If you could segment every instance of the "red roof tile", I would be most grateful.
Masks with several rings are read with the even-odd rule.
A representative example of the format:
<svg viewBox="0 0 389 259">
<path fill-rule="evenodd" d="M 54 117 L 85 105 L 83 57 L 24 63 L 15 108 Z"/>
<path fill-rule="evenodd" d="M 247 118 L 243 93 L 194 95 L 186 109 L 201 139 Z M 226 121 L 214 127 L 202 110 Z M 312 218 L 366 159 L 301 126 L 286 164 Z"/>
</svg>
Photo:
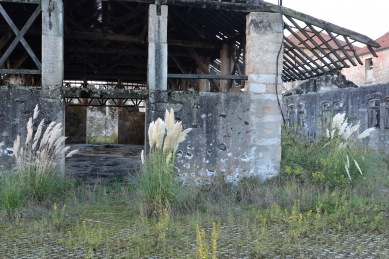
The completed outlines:
<svg viewBox="0 0 389 259">
<path fill-rule="evenodd" d="M 375 51 L 378 51 L 384 49 L 389 48 L 389 31 L 382 36 L 377 39 L 376 42 L 381 45 L 381 47 L 376 49 L 374 48 Z M 366 45 L 365 47 L 361 48 L 362 49 L 357 50 L 357 54 L 360 55 L 368 53 L 370 53 L 370 52 Z"/>
</svg>

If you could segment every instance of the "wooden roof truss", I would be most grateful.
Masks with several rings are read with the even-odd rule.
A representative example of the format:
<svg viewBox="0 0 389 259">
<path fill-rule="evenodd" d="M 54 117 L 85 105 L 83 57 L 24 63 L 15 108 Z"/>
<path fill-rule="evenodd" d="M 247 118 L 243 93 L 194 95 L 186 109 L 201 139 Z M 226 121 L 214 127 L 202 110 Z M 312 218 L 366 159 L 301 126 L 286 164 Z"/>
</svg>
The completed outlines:
<svg viewBox="0 0 389 259">
<path fill-rule="evenodd" d="M 294 35 L 298 40 L 297 44 L 284 35 L 284 69 L 281 73 L 284 82 L 302 80 L 321 75 L 329 71 L 333 71 L 362 63 L 353 46 L 355 42 L 366 44 L 375 56 L 374 47 L 380 47 L 376 42 L 365 36 L 293 10 L 264 2 L 255 3 L 239 0 L 232 1 L 190 0 L 164 0 L 163 4 L 169 5 L 168 24 L 168 77 L 173 89 L 182 89 L 182 78 L 192 85 L 196 85 L 196 80 L 204 78 L 209 80 L 214 91 L 220 91 L 219 79 L 228 79 L 230 88 L 234 84 L 243 85 L 247 77 L 244 71 L 244 59 L 246 15 L 250 12 L 274 12 L 283 14 L 285 35 Z M 148 4 L 160 3 L 155 0 L 64 0 L 65 60 L 65 79 L 74 80 L 86 79 L 91 80 L 113 80 L 126 82 L 143 83 L 147 82 L 147 60 Z M 0 37 L 1 65 L 9 60 L 14 60 L 7 73 L 23 73 L 21 69 L 35 71 L 40 71 L 41 26 L 39 18 L 31 22 L 28 17 L 37 18 L 34 4 L 40 4 L 40 0 L 0 0 Z M 223 44 L 229 44 L 229 52 L 234 62 L 232 71 L 226 75 L 220 75 L 220 50 Z M 210 57 L 211 67 L 205 67 L 200 57 Z M 322 38 L 322 33 L 328 34 L 330 40 Z M 316 36 L 315 41 L 310 37 L 312 33 Z M 30 45 L 25 45 L 25 37 Z"/>
</svg>

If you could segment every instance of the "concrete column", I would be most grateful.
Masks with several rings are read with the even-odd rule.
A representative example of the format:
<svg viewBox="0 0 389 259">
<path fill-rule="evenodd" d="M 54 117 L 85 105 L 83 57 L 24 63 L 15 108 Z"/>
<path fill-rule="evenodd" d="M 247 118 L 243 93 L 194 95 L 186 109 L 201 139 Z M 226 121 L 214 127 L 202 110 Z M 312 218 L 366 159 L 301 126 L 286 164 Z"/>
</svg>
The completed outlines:
<svg viewBox="0 0 389 259">
<path fill-rule="evenodd" d="M 199 91 L 205 92 L 209 92 L 210 90 L 210 83 L 208 79 L 199 79 L 198 82 L 198 87 Z M 210 57 L 200 57 L 205 66 L 209 69 L 210 69 Z M 203 74 L 200 69 L 198 69 L 198 73 L 201 74 Z"/>
<path fill-rule="evenodd" d="M 62 0 L 42 0 L 42 82 L 42 95 L 41 110 L 44 115 L 45 113 L 46 120 L 64 124 L 65 108 L 64 100 L 61 94 L 61 90 L 64 75 L 63 40 L 64 33 L 63 30 L 63 17 L 64 17 Z M 64 157 L 61 162 L 61 167 L 64 171 Z"/>
<path fill-rule="evenodd" d="M 223 75 L 230 75 L 232 71 L 234 65 L 232 57 L 230 57 L 229 52 L 229 45 L 227 44 L 223 44 L 222 50 L 220 52 L 220 74 Z M 220 87 L 222 92 L 227 92 L 228 90 L 228 80 L 220 80 Z"/>
<path fill-rule="evenodd" d="M 157 90 L 167 90 L 167 23 L 168 7 L 165 5 L 160 6 L 160 11 L 158 11 L 158 6 L 153 4 L 149 4 L 148 37 L 148 86 L 150 91 Z"/>
<path fill-rule="evenodd" d="M 167 97 L 167 52 L 167 26 L 168 6 L 165 5 L 159 6 L 150 3 L 149 8 L 148 33 L 148 72 L 147 76 L 149 92 L 149 98 L 146 104 L 146 114 L 145 118 L 146 122 L 146 133 L 148 129 L 148 125 L 159 117 L 164 118 L 165 109 L 164 108 L 164 103 Z M 148 150 L 148 144 L 147 134 L 145 134 L 146 140 L 145 142 L 146 146 L 145 150 Z"/>
<path fill-rule="evenodd" d="M 251 145 L 251 149 L 252 155 L 256 158 L 250 170 L 250 174 L 260 176 L 264 179 L 271 177 L 279 173 L 281 156 L 281 133 L 282 119 L 278 105 L 275 86 L 277 54 L 283 39 L 282 21 L 280 15 L 276 13 L 267 13 L 260 12 L 256 13 L 250 13 L 246 18 L 246 43 L 245 70 L 248 77 L 245 87 L 250 103 L 250 119 L 249 123 L 252 136 Z M 281 93 L 282 83 L 281 76 L 283 65 L 283 51 L 281 51 L 278 62 L 278 85 L 277 85 L 279 101 L 282 103 L 282 97 Z"/>
</svg>

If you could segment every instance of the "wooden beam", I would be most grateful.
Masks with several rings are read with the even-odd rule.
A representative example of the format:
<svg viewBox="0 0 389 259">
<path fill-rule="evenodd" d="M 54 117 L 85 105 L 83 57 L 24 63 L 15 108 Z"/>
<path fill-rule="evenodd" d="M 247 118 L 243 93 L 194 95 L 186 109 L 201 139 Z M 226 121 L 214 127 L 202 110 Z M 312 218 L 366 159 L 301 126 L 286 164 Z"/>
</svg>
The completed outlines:
<svg viewBox="0 0 389 259">
<path fill-rule="evenodd" d="M 177 57 L 171 57 L 176 64 L 177 66 L 180 70 L 182 74 L 189 74 L 186 69 L 182 64 Z M 195 83 L 192 79 L 190 84 L 195 85 Z"/>
<path fill-rule="evenodd" d="M 219 79 L 234 80 L 248 80 L 248 76 L 242 75 L 243 76 L 237 75 L 223 75 L 203 74 L 168 74 L 168 78 L 191 79 L 216 79 L 221 80 Z"/>
<path fill-rule="evenodd" d="M 20 69 L 0 69 L 0 74 L 41 74 L 41 70 L 36 70 Z"/>
<path fill-rule="evenodd" d="M 200 70 L 205 74 L 210 74 L 210 73 L 209 69 L 205 66 L 198 55 L 194 49 L 188 48 L 188 50 L 191 55 L 197 64 Z M 220 86 L 219 85 L 216 81 L 215 79 L 207 79 L 209 80 L 211 85 L 217 92 L 221 92 Z"/>
<path fill-rule="evenodd" d="M 284 36 L 284 45 L 285 43 L 286 42 L 292 46 L 293 47 L 290 47 L 293 51 L 297 51 L 305 57 L 310 63 L 308 61 L 307 63 L 310 68 L 311 66 L 311 69 L 322 70 L 320 71 L 325 72 L 325 70 L 315 61 L 306 53 L 300 48 L 291 41 L 288 37 Z M 309 64 L 311 63 L 313 64 L 317 67 L 315 68 Z M 302 58 L 300 58 L 300 60 L 305 60 Z M 301 56 L 299 55 L 298 55 L 299 58 Z M 296 54 L 294 53 L 296 56 L 297 56 Z"/>
<path fill-rule="evenodd" d="M 283 7 L 263 1 L 256 4 L 251 3 L 247 4 L 245 3 L 225 2 L 209 0 L 163 0 L 167 5 L 193 7 L 207 9 L 213 9 L 240 12 L 272 12 L 279 13 L 281 8 L 283 14 L 294 18 L 301 21 L 307 22 L 313 25 L 336 33 L 340 35 L 345 35 L 356 41 L 369 45 L 376 48 L 381 47 L 378 43 L 366 36 L 356 32 L 316 18 L 312 16 L 299 12 L 286 7 Z M 154 4 L 156 0 L 110 0 L 112 1 L 135 2 Z"/>
<path fill-rule="evenodd" d="M 339 55 L 331 46 L 321 35 L 320 33 L 316 31 L 312 25 L 308 24 L 307 25 L 314 34 L 315 36 L 319 38 L 322 42 L 335 56 L 346 68 L 347 68 L 351 67 L 344 61 L 342 57 L 339 56 Z M 343 53 L 348 53 L 344 50 L 343 46 L 340 45 L 338 41 L 329 34 L 329 35 L 334 42 L 335 42 L 338 47 Z M 355 66 L 357 66 L 351 57 L 349 59 L 351 63 Z M 348 54 L 347 57 L 349 57 Z"/>
<path fill-rule="evenodd" d="M 80 39 L 89 40 L 104 40 L 108 41 L 127 42 L 142 44 L 145 44 L 141 37 L 128 35 L 108 34 L 100 33 L 86 32 L 74 31 L 65 36 L 68 38 Z M 178 40 L 168 39 L 168 45 L 174 46 L 187 47 L 205 49 L 215 49 L 220 48 L 221 45 L 207 42 L 200 42 L 190 41 Z"/>
<path fill-rule="evenodd" d="M 354 55 L 354 56 L 357 60 L 360 65 L 364 65 L 363 64 L 356 51 L 352 44 L 350 42 L 348 38 L 349 37 L 344 36 L 343 37 L 345 40 L 347 44 L 352 51 Z"/>
<path fill-rule="evenodd" d="M 64 78 L 65 80 L 69 80 L 73 79 L 78 80 L 82 78 L 86 78 L 89 80 L 94 80 L 92 79 L 100 80 L 109 79 L 113 79 L 117 80 L 119 78 L 123 80 L 125 80 L 137 82 L 145 82 L 147 81 L 147 77 L 146 75 L 143 77 L 127 75 L 117 75 L 97 74 L 82 74 L 66 73 L 65 71 Z M 0 71 L 1 73 L 1 69 Z"/>
<path fill-rule="evenodd" d="M 65 46 L 65 52 L 89 53 L 106 54 L 120 54 L 124 55 L 143 56 L 147 56 L 148 54 L 148 50 L 130 49 L 107 48 L 101 47 L 93 47 L 89 48 L 87 47 L 71 46 L 69 47 Z M 186 52 L 179 51 L 173 50 L 169 50 L 169 57 L 171 56 L 184 57 L 191 57 L 191 55 Z"/>
</svg>

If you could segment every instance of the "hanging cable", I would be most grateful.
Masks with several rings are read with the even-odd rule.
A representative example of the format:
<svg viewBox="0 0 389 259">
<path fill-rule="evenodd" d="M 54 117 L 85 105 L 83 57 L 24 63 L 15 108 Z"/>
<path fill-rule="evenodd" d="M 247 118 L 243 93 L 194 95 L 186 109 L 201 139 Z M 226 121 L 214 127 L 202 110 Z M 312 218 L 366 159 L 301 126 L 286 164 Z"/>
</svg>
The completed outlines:
<svg viewBox="0 0 389 259">
<path fill-rule="evenodd" d="M 277 98 L 278 105 L 281 113 L 284 125 L 285 128 L 286 126 L 286 122 L 281 105 L 278 94 L 278 66 L 279 58 L 280 54 L 283 49 L 283 38 L 277 55 L 276 64 L 276 69 L 275 86 L 275 90 Z M 278 0 L 278 4 L 281 18 L 282 26 L 282 34 L 284 31 L 284 27 L 283 14 L 281 6 L 282 4 L 282 0 Z"/>
</svg>

